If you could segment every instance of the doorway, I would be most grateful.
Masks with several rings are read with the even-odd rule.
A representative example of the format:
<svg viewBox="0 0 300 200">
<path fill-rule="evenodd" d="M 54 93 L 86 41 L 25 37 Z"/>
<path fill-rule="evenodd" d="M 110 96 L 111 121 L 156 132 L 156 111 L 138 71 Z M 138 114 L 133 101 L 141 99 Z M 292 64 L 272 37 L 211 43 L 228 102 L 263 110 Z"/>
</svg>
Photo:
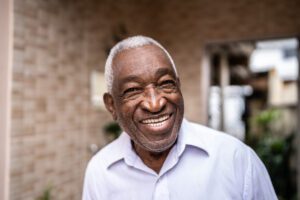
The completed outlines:
<svg viewBox="0 0 300 200">
<path fill-rule="evenodd" d="M 299 40 L 294 37 L 283 38 L 228 42 L 222 43 L 212 43 L 206 46 L 206 53 L 209 59 L 209 85 L 207 102 L 208 106 L 207 117 L 208 115 L 208 125 L 213 128 L 228 133 L 250 145 L 262 159 L 268 169 L 276 191 L 279 197 L 285 199 L 291 199 L 296 197 L 296 172 L 298 166 L 296 160 L 296 153 L 297 144 L 296 140 L 299 135 L 299 59 Z"/>
</svg>

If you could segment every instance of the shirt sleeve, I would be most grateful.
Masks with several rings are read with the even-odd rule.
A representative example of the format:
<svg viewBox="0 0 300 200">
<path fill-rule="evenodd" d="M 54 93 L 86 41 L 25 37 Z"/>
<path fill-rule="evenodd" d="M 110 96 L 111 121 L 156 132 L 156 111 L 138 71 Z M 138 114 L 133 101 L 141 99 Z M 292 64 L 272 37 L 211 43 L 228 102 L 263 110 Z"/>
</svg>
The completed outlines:
<svg viewBox="0 0 300 200">
<path fill-rule="evenodd" d="M 276 195 L 269 175 L 264 165 L 257 155 L 256 154 L 251 148 L 248 148 L 248 152 L 247 156 L 248 162 L 248 166 L 246 170 L 244 186 L 243 199 L 246 200 L 276 200 L 278 199 Z"/>
</svg>

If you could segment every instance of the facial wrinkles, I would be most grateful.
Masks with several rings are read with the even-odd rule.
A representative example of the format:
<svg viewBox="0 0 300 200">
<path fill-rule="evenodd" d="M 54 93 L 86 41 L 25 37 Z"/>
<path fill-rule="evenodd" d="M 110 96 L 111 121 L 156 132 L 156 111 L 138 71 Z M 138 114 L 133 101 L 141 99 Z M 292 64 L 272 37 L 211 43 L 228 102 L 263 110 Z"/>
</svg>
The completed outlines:
<svg viewBox="0 0 300 200">
<path fill-rule="evenodd" d="M 150 151 L 155 152 L 161 152 L 167 149 L 175 143 L 182 118 L 183 111 L 181 107 L 182 102 L 181 97 L 176 89 L 173 94 L 166 94 L 166 96 L 155 88 L 161 76 L 156 73 L 158 69 L 170 67 L 170 63 L 159 53 L 152 49 L 154 47 L 144 47 L 138 54 L 133 50 L 129 50 L 119 54 L 115 59 L 115 64 L 116 74 L 124 79 L 128 74 L 141 77 L 143 87 L 147 87 L 147 94 L 144 96 L 148 98 L 148 102 L 155 106 L 159 103 L 160 94 L 166 97 L 166 108 L 168 111 L 172 111 L 174 119 L 173 126 L 167 129 L 165 133 L 155 133 L 155 129 L 153 133 L 149 131 L 151 128 L 147 129 L 142 126 L 146 126 L 139 124 L 139 119 L 145 118 L 146 114 L 141 115 L 142 111 L 139 102 L 142 98 L 124 101 L 121 97 L 117 102 L 118 109 L 123 109 L 117 112 L 119 122 L 123 128 L 131 137 L 135 144 L 137 144 Z M 120 91 L 116 90 L 116 96 L 119 97 Z M 122 84 L 117 84 L 120 89 Z M 153 55 L 155 56 L 148 56 Z"/>
</svg>

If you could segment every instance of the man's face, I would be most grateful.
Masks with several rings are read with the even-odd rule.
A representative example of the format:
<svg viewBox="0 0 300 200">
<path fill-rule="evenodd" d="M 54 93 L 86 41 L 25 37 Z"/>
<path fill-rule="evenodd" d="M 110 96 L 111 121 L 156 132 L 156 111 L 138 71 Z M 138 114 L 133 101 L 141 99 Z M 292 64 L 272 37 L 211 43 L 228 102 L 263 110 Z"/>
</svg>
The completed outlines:
<svg viewBox="0 0 300 200">
<path fill-rule="evenodd" d="M 123 130 L 128 133 L 135 144 L 148 151 L 155 152 L 161 152 L 166 150 L 172 146 L 175 142 L 178 134 L 183 117 L 184 110 L 183 99 L 180 89 L 180 85 L 179 80 L 176 76 L 170 61 L 166 55 L 159 47 L 152 45 L 146 45 L 141 47 L 125 50 L 119 53 L 113 61 L 113 68 L 114 78 L 112 92 L 110 110 L 113 115 L 118 121 Z"/>
</svg>

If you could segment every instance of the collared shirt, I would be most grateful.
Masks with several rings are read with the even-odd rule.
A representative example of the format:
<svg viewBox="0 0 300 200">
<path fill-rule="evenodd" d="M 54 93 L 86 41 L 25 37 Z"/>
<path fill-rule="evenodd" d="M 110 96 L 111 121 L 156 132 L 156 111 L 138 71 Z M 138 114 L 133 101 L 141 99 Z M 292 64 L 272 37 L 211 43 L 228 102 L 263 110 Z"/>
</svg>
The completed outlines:
<svg viewBox="0 0 300 200">
<path fill-rule="evenodd" d="M 253 150 L 238 140 L 226 134 L 183 120 L 177 141 L 169 153 L 159 173 L 159 174 L 147 167 L 135 152 L 132 147 L 130 138 L 125 132 L 116 140 L 97 153 L 91 160 L 88 165 L 85 177 L 83 195 L 83 200 L 184 200 L 221 200 L 230 200 L 234 199 L 241 200 L 270 200 L 277 199 L 270 179 L 265 167 Z"/>
</svg>

